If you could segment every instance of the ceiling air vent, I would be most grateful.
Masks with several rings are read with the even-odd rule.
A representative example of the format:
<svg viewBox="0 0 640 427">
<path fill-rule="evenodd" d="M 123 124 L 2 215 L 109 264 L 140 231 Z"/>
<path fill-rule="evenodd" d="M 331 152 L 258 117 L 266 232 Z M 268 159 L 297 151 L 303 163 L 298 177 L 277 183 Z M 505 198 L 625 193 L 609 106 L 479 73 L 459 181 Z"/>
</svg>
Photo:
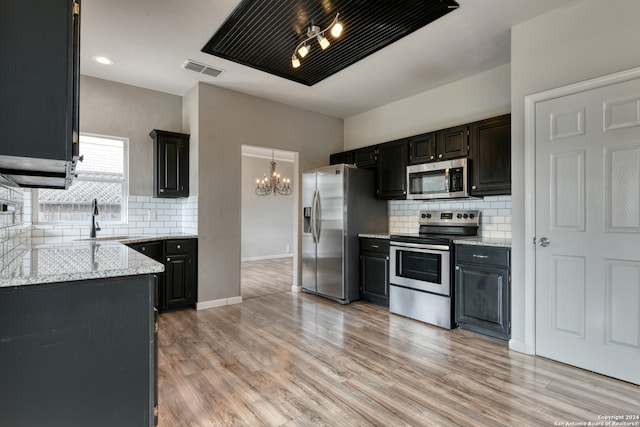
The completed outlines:
<svg viewBox="0 0 640 427">
<path fill-rule="evenodd" d="M 183 63 L 182 68 L 200 73 L 214 77 L 218 77 L 224 71 L 220 70 L 214 68 L 207 65 L 202 64 L 192 60 L 187 60 Z"/>
</svg>

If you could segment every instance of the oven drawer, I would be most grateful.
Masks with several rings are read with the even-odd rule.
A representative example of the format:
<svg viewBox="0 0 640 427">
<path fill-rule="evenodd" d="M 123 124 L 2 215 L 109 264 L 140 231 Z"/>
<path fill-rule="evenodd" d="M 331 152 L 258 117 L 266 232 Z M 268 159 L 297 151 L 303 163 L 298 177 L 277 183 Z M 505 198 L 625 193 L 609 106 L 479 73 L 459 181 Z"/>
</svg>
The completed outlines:
<svg viewBox="0 0 640 427">
<path fill-rule="evenodd" d="M 505 248 L 458 244 L 456 246 L 456 264 L 481 264 L 488 265 L 509 267 L 510 263 L 510 253 L 509 249 Z"/>
</svg>

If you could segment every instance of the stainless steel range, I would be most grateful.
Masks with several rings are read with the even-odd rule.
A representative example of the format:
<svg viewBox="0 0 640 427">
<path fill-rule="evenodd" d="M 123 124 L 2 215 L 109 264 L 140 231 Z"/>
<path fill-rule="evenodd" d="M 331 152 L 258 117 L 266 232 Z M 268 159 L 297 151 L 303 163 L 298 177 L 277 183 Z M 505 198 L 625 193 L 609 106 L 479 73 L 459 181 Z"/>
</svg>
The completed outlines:
<svg viewBox="0 0 640 427">
<path fill-rule="evenodd" d="M 421 211 L 419 217 L 419 232 L 414 234 L 399 234 L 390 236 L 390 275 L 389 308 L 391 312 L 449 329 L 455 327 L 454 315 L 453 274 L 454 263 L 453 250 L 453 240 L 460 237 L 476 236 L 479 223 L 479 210 L 465 210 L 463 211 Z"/>
</svg>

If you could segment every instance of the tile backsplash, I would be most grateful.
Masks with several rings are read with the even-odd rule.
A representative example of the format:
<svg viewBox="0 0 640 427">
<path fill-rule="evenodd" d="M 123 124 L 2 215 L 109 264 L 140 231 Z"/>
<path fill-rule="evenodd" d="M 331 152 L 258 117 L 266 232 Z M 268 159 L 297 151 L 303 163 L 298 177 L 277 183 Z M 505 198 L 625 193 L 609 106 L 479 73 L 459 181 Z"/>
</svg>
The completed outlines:
<svg viewBox="0 0 640 427">
<path fill-rule="evenodd" d="M 511 212 L 512 201 L 511 196 L 488 196 L 481 199 L 447 200 L 428 201 L 412 200 L 389 201 L 389 233 L 416 233 L 419 227 L 418 218 L 419 210 L 453 210 L 476 209 L 480 211 L 480 222 L 479 235 L 491 238 L 503 238 L 510 239 L 512 235 Z"/>
<path fill-rule="evenodd" d="M 186 233 L 191 234 L 197 234 L 197 215 L 198 203 L 197 196 L 193 196 L 183 199 L 172 199 L 154 198 L 150 196 L 129 196 L 128 203 L 128 217 L 126 223 L 109 223 L 101 222 L 99 214 L 96 219 L 102 229 L 97 233 L 98 237 L 121 236 L 136 236 Z M 47 243 L 55 243 L 75 240 L 89 237 L 90 223 L 84 224 L 33 224 L 32 237 L 34 244 L 44 243 L 45 239 Z M 30 204 L 30 197 L 25 197 L 25 202 Z M 31 211 L 30 205 L 28 211 Z"/>
<path fill-rule="evenodd" d="M 10 187 L 0 184 L 0 277 L 10 277 L 16 269 L 20 268 L 22 264 L 22 256 L 29 242 L 31 230 L 29 224 L 25 224 L 25 214 L 26 208 L 24 204 L 23 190 L 19 188 Z"/>
</svg>

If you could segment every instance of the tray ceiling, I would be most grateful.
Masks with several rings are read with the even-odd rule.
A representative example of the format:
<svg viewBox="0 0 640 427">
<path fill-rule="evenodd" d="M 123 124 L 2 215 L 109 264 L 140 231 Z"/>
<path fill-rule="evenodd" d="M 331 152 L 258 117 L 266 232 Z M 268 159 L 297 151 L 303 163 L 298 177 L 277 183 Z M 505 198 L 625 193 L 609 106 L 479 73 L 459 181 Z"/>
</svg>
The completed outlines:
<svg viewBox="0 0 640 427">
<path fill-rule="evenodd" d="M 363 0 L 286 0 L 275 2 L 268 0 L 243 0 L 203 48 L 203 52 L 229 60 L 306 85 L 311 86 L 451 12 L 458 8 L 458 3 L 452 0 L 400 0 L 396 1 L 380 0 L 367 1 Z M 305 39 L 308 25 L 317 25 L 323 30 L 332 23 L 337 12 L 344 27 L 342 36 L 336 39 L 326 32 L 331 44 L 324 52 L 315 40 L 310 40 L 311 52 L 302 59 L 300 67 L 293 68 L 291 60 L 295 47 Z"/>
</svg>

